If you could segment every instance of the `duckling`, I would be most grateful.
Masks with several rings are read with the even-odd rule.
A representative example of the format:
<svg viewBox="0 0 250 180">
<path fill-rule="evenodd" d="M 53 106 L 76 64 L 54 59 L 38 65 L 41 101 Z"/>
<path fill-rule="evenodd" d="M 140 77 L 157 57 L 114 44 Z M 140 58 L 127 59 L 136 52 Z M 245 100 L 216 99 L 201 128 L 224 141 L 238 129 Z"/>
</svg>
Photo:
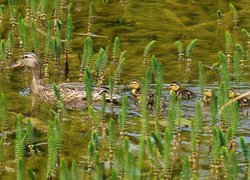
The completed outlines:
<svg viewBox="0 0 250 180">
<path fill-rule="evenodd" d="M 51 103 L 55 103 L 55 97 L 52 85 L 44 84 L 42 83 L 40 66 L 40 62 L 36 54 L 32 53 L 27 53 L 19 59 L 13 64 L 9 67 L 14 68 L 23 66 L 28 67 L 29 67 L 32 71 L 33 76 L 31 84 L 31 92 L 38 95 L 44 101 L 46 101 Z M 71 82 L 73 83 L 63 83 L 58 85 L 61 97 L 66 109 L 85 109 L 87 106 L 85 85 L 82 83 L 75 83 Z M 94 102 L 102 100 L 103 94 L 104 93 L 105 93 L 107 101 L 111 99 L 111 95 L 108 88 L 104 87 L 93 87 L 92 90 L 92 94 L 93 100 Z M 114 94 L 112 94 L 112 99 L 115 100 L 119 100 L 122 98 L 118 95 Z"/>
<path fill-rule="evenodd" d="M 196 97 L 196 94 L 190 91 L 183 88 L 182 89 L 182 85 L 179 82 L 175 81 L 171 83 L 169 87 L 170 91 L 170 95 L 171 94 L 174 92 L 176 93 L 176 96 L 178 96 L 185 100 L 187 100 L 192 99 Z"/>
<path fill-rule="evenodd" d="M 140 104 L 141 101 L 141 97 L 140 86 L 140 82 L 137 80 L 132 80 L 129 84 L 129 88 L 130 88 L 134 99 L 137 99 Z M 154 105 L 154 93 L 151 91 L 150 90 L 147 94 L 147 106 L 149 110 L 152 110 Z M 166 106 L 162 101 L 161 103 L 161 108 L 162 112 L 163 110 Z"/>
<path fill-rule="evenodd" d="M 210 104 L 211 99 L 212 95 L 212 90 L 210 89 L 205 89 L 203 93 L 203 95 L 202 100 L 203 104 L 207 105 Z"/>
<path fill-rule="evenodd" d="M 238 103 L 239 107 L 245 107 L 250 106 L 250 97 L 248 96 L 243 98 L 242 98 L 238 100 Z M 229 98 L 232 99 L 241 95 L 241 93 L 239 91 L 231 89 L 230 88 L 228 94 L 229 92 Z"/>
</svg>

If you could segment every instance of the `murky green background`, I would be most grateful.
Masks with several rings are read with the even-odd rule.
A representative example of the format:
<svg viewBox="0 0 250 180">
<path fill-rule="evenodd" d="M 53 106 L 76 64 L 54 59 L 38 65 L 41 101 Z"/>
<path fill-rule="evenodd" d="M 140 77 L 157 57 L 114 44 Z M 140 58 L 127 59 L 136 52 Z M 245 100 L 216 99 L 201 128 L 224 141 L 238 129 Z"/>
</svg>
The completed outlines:
<svg viewBox="0 0 250 180">
<path fill-rule="evenodd" d="M 111 47 L 115 36 L 119 36 L 121 40 L 121 51 L 126 50 L 126 62 L 122 74 L 120 86 L 121 92 L 130 95 L 129 91 L 126 87 L 127 83 L 132 79 L 139 79 L 143 76 L 147 66 L 142 65 L 143 59 L 143 51 L 146 44 L 152 40 L 156 40 L 156 47 L 149 53 L 148 60 L 148 64 L 150 64 L 150 57 L 154 54 L 163 65 L 164 71 L 164 78 L 166 85 L 172 81 L 177 80 L 183 83 L 192 90 L 198 93 L 198 72 L 197 65 L 200 60 L 207 65 L 211 65 L 218 61 L 218 51 L 225 51 L 225 45 L 224 35 L 226 30 L 230 31 L 233 37 L 235 43 L 239 42 L 245 47 L 249 49 L 246 45 L 249 40 L 239 31 L 244 28 L 250 31 L 250 0 L 239 0 L 234 2 L 239 14 L 238 30 L 233 29 L 233 20 L 228 6 L 230 2 L 226 1 L 170 0 L 165 1 L 161 0 L 128 0 L 123 4 L 119 1 L 115 1 L 105 4 L 101 0 L 97 0 L 93 2 L 95 10 L 91 32 L 104 37 L 97 37 L 93 38 L 95 56 L 100 47 Z M 17 70 L 5 70 L 0 73 L 0 91 L 6 93 L 10 122 L 9 131 L 15 130 L 15 114 L 22 113 L 25 117 L 29 117 L 33 118 L 34 123 L 39 122 L 39 126 L 46 128 L 47 121 L 50 117 L 48 112 L 50 108 L 54 108 L 38 101 L 33 107 L 32 104 L 32 97 L 20 97 L 18 93 L 22 89 L 29 86 L 31 78 L 23 73 L 23 69 Z M 63 144 L 61 156 L 66 158 L 70 165 L 73 158 L 78 162 L 79 172 L 82 172 L 83 164 L 86 166 L 87 145 L 90 139 L 91 129 L 90 121 L 87 111 L 68 111 L 62 124 L 63 130 Z M 82 51 L 85 36 L 81 33 L 87 33 L 89 1 L 83 0 L 73 0 L 74 37 L 73 46 L 74 51 L 70 57 L 70 81 L 77 81 L 79 73 L 79 61 L 77 57 L 78 52 Z M 37 131 L 36 137 L 41 151 L 40 154 L 33 156 L 27 155 L 25 159 L 25 167 L 34 169 L 40 179 L 45 179 L 47 166 L 47 139 L 46 130 Z M 186 72 L 185 62 L 178 62 L 178 54 L 174 42 L 181 39 L 185 46 L 194 38 L 199 39 L 192 55 L 192 64 L 191 71 Z M 2 165 L 2 175 L 3 179 L 15 179 L 14 145 L 14 133 L 9 136 L 13 138 L 10 145 L 5 152 L 4 161 Z M 139 136 L 139 125 L 138 110 L 133 105 L 130 112 L 129 132 L 128 137 L 133 142 L 132 149 L 136 152 Z M 208 146 L 207 141 L 209 137 L 205 133 L 204 138 L 204 142 L 201 146 L 202 151 L 201 156 L 200 177 L 203 179 L 210 179 L 211 175 L 209 171 Z M 249 56 L 242 71 L 242 81 L 241 86 L 242 92 L 246 91 L 250 89 L 250 61 Z M 239 134 L 245 137 L 247 142 L 250 143 L 250 129 L 249 118 L 241 120 L 240 125 Z M 219 74 L 206 69 L 206 77 L 207 87 L 218 87 Z M 184 117 L 188 117 L 192 116 L 195 100 L 183 103 L 183 110 Z M 9 29 L 8 20 L 9 18 L 7 4 L 6 5 L 3 22 L 4 24 L 4 37 L 6 37 Z M 218 28 L 216 12 L 217 9 L 221 9 L 223 16 L 221 27 Z M 53 62 L 51 62 L 50 69 L 51 77 L 49 82 L 58 82 L 55 75 Z M 24 7 L 18 2 L 18 11 L 23 13 Z M 184 152 L 189 152 L 188 144 L 184 143 L 183 148 Z M 106 83 L 110 74 L 109 65 L 108 64 L 106 75 Z M 43 52 L 44 42 L 40 41 L 41 57 Z M 189 131 L 187 127 L 186 134 L 185 139 L 189 139 Z M 17 48 L 14 53 L 17 58 L 20 53 Z M 4 65 L 10 64 L 14 59 L 5 63 Z M 119 110 L 119 106 L 115 108 L 116 114 Z M 66 81 L 61 76 L 60 82 Z M 168 96 L 167 89 L 163 96 Z"/>
</svg>

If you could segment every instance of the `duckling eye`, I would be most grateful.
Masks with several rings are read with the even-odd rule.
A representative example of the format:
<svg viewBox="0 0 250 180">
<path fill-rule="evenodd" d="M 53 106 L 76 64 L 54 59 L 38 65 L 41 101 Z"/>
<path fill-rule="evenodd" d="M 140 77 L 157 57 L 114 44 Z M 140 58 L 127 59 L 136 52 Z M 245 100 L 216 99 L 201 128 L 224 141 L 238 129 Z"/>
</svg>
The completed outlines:
<svg viewBox="0 0 250 180">
<path fill-rule="evenodd" d="M 28 58 L 27 54 L 26 56 L 25 54 L 24 58 Z"/>
</svg>

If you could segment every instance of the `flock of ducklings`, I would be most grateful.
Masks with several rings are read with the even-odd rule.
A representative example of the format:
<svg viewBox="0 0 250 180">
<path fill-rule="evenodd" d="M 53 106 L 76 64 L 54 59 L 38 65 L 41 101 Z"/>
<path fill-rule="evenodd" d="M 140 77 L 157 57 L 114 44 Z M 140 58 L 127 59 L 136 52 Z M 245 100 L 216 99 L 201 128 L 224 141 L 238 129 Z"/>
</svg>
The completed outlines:
<svg viewBox="0 0 250 180">
<path fill-rule="evenodd" d="M 56 99 L 52 85 L 43 84 L 41 77 L 41 73 L 40 62 L 39 58 L 33 53 L 26 53 L 13 64 L 9 66 L 12 68 L 25 66 L 31 69 L 33 76 L 31 86 L 31 91 L 39 96 L 42 100 L 51 102 L 55 103 Z M 87 93 L 85 85 L 82 83 L 77 83 L 72 82 L 68 83 L 64 83 L 57 85 L 60 93 L 61 99 L 67 109 L 83 109 L 87 107 Z M 93 101 L 101 101 L 104 93 L 107 101 L 113 100 L 113 102 L 122 98 L 117 94 L 113 93 L 111 94 L 108 88 L 98 86 L 96 87 L 92 87 L 92 93 Z M 184 100 L 189 100 L 198 96 L 194 93 L 186 89 L 178 82 L 172 82 L 169 87 L 171 95 L 174 91 L 177 97 L 179 97 Z M 134 80 L 130 82 L 129 86 L 131 89 L 133 98 L 141 102 L 140 82 L 138 80 Z M 203 94 L 202 101 L 205 104 L 209 104 L 212 94 L 211 89 L 206 89 Z M 149 91 L 147 94 L 147 103 L 148 109 L 152 109 L 154 105 L 154 93 Z M 250 106 L 250 97 L 238 99 L 239 106 Z M 233 98 L 240 95 L 240 93 L 234 90 L 229 90 L 229 98 Z M 166 108 L 165 102 L 161 102 L 160 107 L 162 110 Z"/>
<path fill-rule="evenodd" d="M 170 94 L 174 94 L 172 93 L 175 92 L 176 96 L 181 98 L 183 100 L 188 100 L 196 98 L 197 96 L 195 93 L 189 90 L 184 88 L 179 82 L 175 81 L 176 82 L 172 82 L 169 86 Z M 137 80 L 132 80 L 129 85 L 130 89 L 131 87 L 132 96 L 140 102 L 141 97 L 140 88 L 140 82 Z M 212 95 L 212 90 L 210 89 L 205 89 L 202 96 L 201 100 L 204 106 L 205 105 L 209 105 Z M 250 106 L 250 97 L 246 96 L 248 97 L 238 99 L 238 103 L 240 107 L 245 107 Z M 147 95 L 147 104 L 149 109 L 152 109 L 154 101 L 154 96 L 153 92 L 149 92 Z M 232 99 L 241 95 L 240 92 L 236 91 L 237 90 L 230 89 L 228 93 L 229 100 L 230 99 Z"/>
</svg>

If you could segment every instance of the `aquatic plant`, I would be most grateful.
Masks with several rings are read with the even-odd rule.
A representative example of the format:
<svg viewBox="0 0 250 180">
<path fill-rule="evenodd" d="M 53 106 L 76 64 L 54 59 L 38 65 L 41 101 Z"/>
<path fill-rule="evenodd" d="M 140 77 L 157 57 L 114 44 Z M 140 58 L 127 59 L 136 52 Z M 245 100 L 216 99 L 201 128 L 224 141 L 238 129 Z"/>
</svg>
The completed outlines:
<svg viewBox="0 0 250 180">
<path fill-rule="evenodd" d="M 74 27 L 72 17 L 70 12 L 68 12 L 67 15 L 66 22 L 65 43 L 64 49 L 65 53 L 65 75 L 68 79 L 69 70 L 68 63 L 68 57 L 72 50 L 73 33 Z"/>
<path fill-rule="evenodd" d="M 74 180 L 78 180 L 79 176 L 78 178 L 77 167 L 77 163 L 74 159 L 72 162 L 71 169 L 71 179 Z"/>
<path fill-rule="evenodd" d="M 5 45 L 6 49 L 5 47 L 6 51 L 4 52 L 6 52 L 6 56 L 8 59 L 12 59 L 11 58 L 13 54 L 14 48 L 14 37 L 12 36 L 14 36 L 12 31 L 11 30 L 8 34 L 8 38 L 6 42 L 6 47 Z"/>
<path fill-rule="evenodd" d="M 177 48 L 178 56 L 178 60 L 185 60 L 184 48 L 183 43 L 179 40 L 178 39 L 175 43 L 175 45 Z"/>
<path fill-rule="evenodd" d="M 36 178 L 35 174 L 32 169 L 28 169 L 28 173 L 29 177 L 30 180 L 36 180 Z"/>
<path fill-rule="evenodd" d="M 147 44 L 144 48 L 144 54 L 143 52 L 144 59 L 143 64 L 146 64 L 147 60 L 148 53 L 156 46 L 156 42 L 157 41 L 153 40 Z"/>
<path fill-rule="evenodd" d="M 98 118 L 96 113 L 92 105 L 89 105 L 88 107 L 88 111 L 90 118 L 91 116 L 92 125 L 94 130 L 97 130 L 98 126 L 99 126 L 100 122 L 99 118 Z"/>
<path fill-rule="evenodd" d="M 51 44 L 51 21 L 49 21 L 47 22 L 46 33 L 47 33 L 46 36 L 46 40 L 44 52 L 44 67 L 45 65 L 44 77 L 47 78 L 49 77 L 48 70 L 48 64 L 49 66 L 48 61 L 50 60 L 51 56 L 51 48 L 52 50 L 51 46 L 52 42 Z"/>
<path fill-rule="evenodd" d="M 123 139 L 123 137 L 127 135 L 126 128 L 128 119 L 127 118 L 128 114 L 127 116 L 128 110 L 128 97 L 125 95 L 123 95 L 122 98 L 122 108 L 120 112 L 118 114 L 118 122 L 120 129 L 121 132 L 120 133 Z"/>
<path fill-rule="evenodd" d="M 1 92 L 0 99 L 0 110 L 1 114 L 0 118 L 1 122 L 1 130 L 3 134 L 4 141 L 6 144 L 7 138 L 8 122 L 8 116 L 6 104 L 6 96 L 2 93 Z"/>
<path fill-rule="evenodd" d="M 117 63 L 114 73 L 114 76 L 115 84 L 119 84 L 118 83 L 120 80 L 121 75 L 123 66 L 124 66 L 126 58 L 125 55 L 127 51 L 123 51 L 120 56 L 119 59 L 118 65 Z"/>
<path fill-rule="evenodd" d="M 3 61 L 6 57 L 6 44 L 4 39 L 3 38 L 0 42 L 0 68 L 1 66 Z"/>
<path fill-rule="evenodd" d="M 163 157 L 164 161 L 164 173 L 165 171 L 164 177 L 166 178 L 170 178 L 171 176 L 171 159 L 172 161 L 171 152 L 171 143 L 173 139 L 173 137 L 172 128 L 171 130 L 168 126 L 165 130 L 164 145 Z"/>
<path fill-rule="evenodd" d="M 27 32 L 28 34 L 25 24 L 25 20 L 20 18 L 19 21 L 19 45 L 23 52 L 21 53 L 27 52 L 28 48 L 28 36 Z"/>
<path fill-rule="evenodd" d="M 34 146 L 33 144 L 35 139 L 34 134 L 34 132 L 32 124 L 30 119 L 29 118 L 26 126 L 27 130 L 27 137 L 26 142 L 28 145 L 30 149 L 30 151 L 33 155 L 35 153 L 34 150 L 33 146 Z"/>
<path fill-rule="evenodd" d="M 34 22 L 32 22 L 32 38 L 33 44 L 32 42 L 33 46 L 33 51 L 37 53 L 38 53 L 38 47 L 39 47 L 38 43 L 38 39 L 36 30 L 36 26 Z"/>
<path fill-rule="evenodd" d="M 116 60 L 118 57 L 120 49 L 120 43 L 121 45 L 120 38 L 117 36 L 116 36 L 113 43 L 112 54 L 112 59 L 115 63 L 116 61 Z"/>
<path fill-rule="evenodd" d="M 187 155 L 184 156 L 182 171 L 182 175 L 181 173 L 182 177 L 182 179 L 185 180 L 189 180 L 191 178 L 192 174 L 190 166 L 189 160 Z"/>
<path fill-rule="evenodd" d="M 61 31 L 60 33 L 61 23 L 63 22 L 57 21 L 58 25 L 57 23 L 57 29 L 55 33 L 56 33 L 56 37 L 55 38 L 52 42 L 53 42 L 53 54 L 55 58 L 56 62 L 57 69 L 58 75 L 59 77 L 61 73 L 61 62 L 60 64 L 61 60 L 62 47 L 61 38 Z"/>
<path fill-rule="evenodd" d="M 229 31 L 226 31 L 225 36 L 225 49 L 227 58 L 227 62 L 229 63 L 232 62 L 232 58 L 231 56 L 233 55 L 231 55 L 233 51 L 233 45 L 234 47 L 233 40 L 233 39 Z"/>
<path fill-rule="evenodd" d="M 107 56 L 106 51 L 102 48 L 100 48 L 96 62 L 95 67 L 95 71 L 96 83 L 97 85 L 101 85 L 103 83 L 104 79 L 104 71 L 106 66 L 107 60 Z"/>
<path fill-rule="evenodd" d="M 2 4 L 0 4 L 0 36 L 1 40 L 3 37 L 2 32 L 3 34 L 3 13 L 4 5 Z"/>
<path fill-rule="evenodd" d="M 93 42 L 91 38 L 92 37 L 87 36 L 84 41 L 84 45 L 83 52 L 81 60 L 80 71 L 80 79 L 78 80 L 82 81 L 83 74 L 83 70 L 87 68 L 87 67 L 90 68 L 90 65 L 92 61 L 93 51 Z"/>
<path fill-rule="evenodd" d="M 0 165 L 2 163 L 3 159 L 3 149 L 4 137 L 1 137 L 0 142 Z"/>
<path fill-rule="evenodd" d="M 16 5 L 16 1 L 14 0 L 8 0 L 9 10 L 10 14 L 10 18 L 9 22 L 10 20 L 11 30 L 13 31 L 13 33 L 16 25 L 16 7 L 15 9 Z"/>
<path fill-rule="evenodd" d="M 234 27 L 236 30 L 238 23 L 238 12 L 234 5 L 235 4 L 230 3 L 229 6 L 229 8 L 232 14 L 233 18 Z"/>
<path fill-rule="evenodd" d="M 88 34 L 91 34 L 90 30 L 91 32 L 91 29 L 92 22 L 94 9 L 94 4 L 93 0 L 90 0 L 89 7 L 89 11 L 88 26 Z"/>
<path fill-rule="evenodd" d="M 216 93 L 214 88 L 212 88 L 212 95 L 210 99 L 210 111 L 211 123 L 212 127 L 213 125 L 214 127 L 217 122 L 217 117 L 216 119 L 217 111 L 217 102 Z"/>
<path fill-rule="evenodd" d="M 199 61 L 199 76 L 198 74 L 199 81 L 200 93 L 202 94 L 204 90 L 205 82 L 205 74 L 204 67 L 203 63 Z"/>
<path fill-rule="evenodd" d="M 63 101 L 61 99 L 60 91 L 58 87 L 54 82 L 52 85 L 56 101 L 56 105 L 58 109 L 58 116 L 61 120 L 63 113 L 65 113 L 65 110 Z"/>
<path fill-rule="evenodd" d="M 240 79 L 241 79 L 240 74 L 240 59 L 238 51 L 234 51 L 234 55 L 233 68 L 233 73 L 235 81 L 237 86 L 239 87 Z"/>
<path fill-rule="evenodd" d="M 92 104 L 92 97 L 93 99 L 92 94 L 92 85 L 93 83 L 90 71 L 91 70 L 87 67 L 85 70 L 84 83 L 85 81 L 86 89 L 86 98 L 89 106 L 90 105 Z"/>
<path fill-rule="evenodd" d="M 48 123 L 49 128 L 48 131 L 48 151 L 47 170 L 47 178 L 50 178 L 55 177 L 56 169 L 58 165 L 59 161 L 59 154 L 62 144 L 62 132 L 59 119 L 57 118 L 55 118 L 53 122 L 49 120 Z"/>
<path fill-rule="evenodd" d="M 219 73 L 222 81 L 224 81 L 227 88 L 229 88 L 229 84 L 230 80 L 228 70 L 228 66 L 226 57 L 224 53 L 220 51 L 218 53 L 220 62 Z"/>
<path fill-rule="evenodd" d="M 24 178 L 24 159 L 19 159 L 18 158 L 17 163 L 16 167 L 17 165 L 16 170 L 16 179 L 19 180 L 23 180 Z"/>
<path fill-rule="evenodd" d="M 247 56 L 247 52 L 244 48 L 240 43 L 236 43 L 235 48 L 236 46 L 237 53 L 238 51 L 240 64 L 242 67 L 244 64 L 245 59 L 246 61 L 248 54 Z"/>
<path fill-rule="evenodd" d="M 193 50 L 197 43 L 197 39 L 193 39 L 187 46 L 185 52 L 187 58 L 190 58 L 190 56 L 193 51 Z"/>
<path fill-rule="evenodd" d="M 116 145 L 116 137 L 115 124 L 114 120 L 111 118 L 109 122 L 108 133 L 109 131 L 109 139 L 108 137 L 109 143 L 109 160 L 110 166 L 112 169 L 113 164 L 114 152 L 114 148 Z"/>
<path fill-rule="evenodd" d="M 24 135 L 23 128 L 23 116 L 20 114 L 19 113 L 16 117 L 17 126 L 16 127 L 16 135 L 15 152 L 15 156 L 16 160 L 22 159 L 24 158 L 24 154 L 25 142 L 27 137 L 27 133 L 25 134 Z"/>
<path fill-rule="evenodd" d="M 47 0 L 41 0 L 39 6 L 39 8 L 38 8 L 40 11 L 40 17 L 39 17 L 42 27 L 45 28 L 46 22 L 46 15 L 45 10 L 48 3 L 47 4 Z"/>
<path fill-rule="evenodd" d="M 240 140 L 240 144 L 239 142 L 241 150 L 243 154 L 243 156 L 246 162 L 248 162 L 249 156 L 249 149 L 248 145 L 245 141 L 245 140 L 241 135 Z"/>
<path fill-rule="evenodd" d="M 69 171 L 68 166 L 66 160 L 62 158 L 60 161 L 60 180 L 69 180 Z"/>
</svg>

